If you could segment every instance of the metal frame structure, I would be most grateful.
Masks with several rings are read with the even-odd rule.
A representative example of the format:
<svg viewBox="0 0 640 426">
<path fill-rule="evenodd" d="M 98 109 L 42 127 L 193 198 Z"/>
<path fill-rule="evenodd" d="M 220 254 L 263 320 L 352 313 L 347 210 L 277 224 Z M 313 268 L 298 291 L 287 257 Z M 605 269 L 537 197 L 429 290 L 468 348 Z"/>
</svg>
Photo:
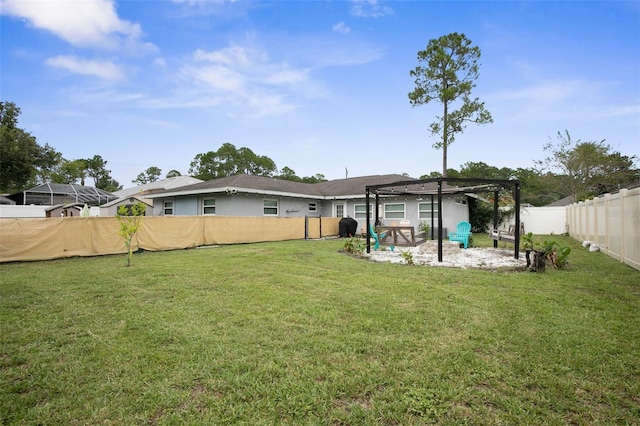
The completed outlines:
<svg viewBox="0 0 640 426">
<path fill-rule="evenodd" d="M 493 192 L 494 196 L 493 209 L 493 225 L 496 229 L 498 225 L 498 200 L 500 191 L 507 189 L 512 189 L 515 202 L 515 219 L 516 225 L 514 247 L 514 258 L 519 259 L 520 233 L 520 184 L 518 180 L 502 180 L 478 178 L 448 178 L 443 177 L 437 178 L 399 181 L 394 183 L 373 185 L 366 186 L 366 234 L 367 238 L 366 247 L 367 254 L 371 251 L 370 234 L 371 221 L 370 202 L 372 193 L 375 197 L 375 224 L 379 223 L 379 209 L 380 197 L 405 195 L 418 196 L 427 195 L 431 196 L 432 203 L 437 194 L 438 206 L 438 261 L 442 262 L 443 258 L 442 203 L 442 195 L 449 195 L 488 192 Z M 425 188 L 425 184 L 433 184 L 437 184 L 437 190 Z M 458 184 L 462 186 L 452 186 L 447 183 Z M 497 248 L 498 242 L 494 240 L 494 247 Z M 432 209 L 432 226 L 434 218 Z"/>
</svg>

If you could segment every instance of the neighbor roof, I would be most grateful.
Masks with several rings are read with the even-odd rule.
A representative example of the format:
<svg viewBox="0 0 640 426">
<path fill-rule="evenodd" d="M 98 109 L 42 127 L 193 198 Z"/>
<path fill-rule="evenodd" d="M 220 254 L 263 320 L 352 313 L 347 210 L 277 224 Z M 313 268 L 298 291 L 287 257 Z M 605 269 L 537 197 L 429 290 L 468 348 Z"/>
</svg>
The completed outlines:
<svg viewBox="0 0 640 426">
<path fill-rule="evenodd" d="M 50 205 L 68 202 L 86 203 L 90 205 L 99 205 L 117 198 L 116 196 L 103 190 L 94 187 L 71 184 L 46 183 L 30 189 L 13 194 L 7 197 L 19 203 L 25 204 Z"/>
<path fill-rule="evenodd" d="M 202 180 L 189 176 L 176 176 L 176 177 L 160 180 L 113 192 L 113 194 L 121 198 L 126 198 L 135 195 L 140 195 L 163 190 L 168 190 L 203 182 Z"/>
</svg>

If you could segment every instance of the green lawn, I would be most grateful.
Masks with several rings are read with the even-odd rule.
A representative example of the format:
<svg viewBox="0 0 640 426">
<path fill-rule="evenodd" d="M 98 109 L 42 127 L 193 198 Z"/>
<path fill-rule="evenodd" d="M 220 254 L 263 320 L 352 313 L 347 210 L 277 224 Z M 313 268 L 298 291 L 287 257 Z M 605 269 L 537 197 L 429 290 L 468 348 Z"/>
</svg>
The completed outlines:
<svg viewBox="0 0 640 426">
<path fill-rule="evenodd" d="M 568 238 L 555 238 L 573 249 L 570 268 L 542 274 L 449 269 L 374 263 L 341 254 L 342 240 L 279 242 L 166 252 L 135 254 L 129 269 L 124 255 L 0 265 L 0 424 L 171 424 L 420 425 L 431 422 L 449 424 L 638 424 L 640 417 L 640 273 L 600 253 L 590 253 Z M 473 236 L 475 245 L 489 244 L 487 239 Z"/>
</svg>

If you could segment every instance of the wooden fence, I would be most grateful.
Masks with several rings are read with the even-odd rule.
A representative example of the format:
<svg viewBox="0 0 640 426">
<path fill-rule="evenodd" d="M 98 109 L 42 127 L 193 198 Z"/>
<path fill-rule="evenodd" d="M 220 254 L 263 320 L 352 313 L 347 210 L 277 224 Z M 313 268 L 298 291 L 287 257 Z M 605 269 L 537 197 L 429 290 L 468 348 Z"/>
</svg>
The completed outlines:
<svg viewBox="0 0 640 426">
<path fill-rule="evenodd" d="M 133 239 L 134 250 L 140 249 L 156 251 L 189 248 L 207 245 L 244 243 L 309 239 L 338 235 L 340 218 L 312 218 L 306 217 L 288 218 L 207 216 L 184 216 L 166 217 L 143 217 L 141 228 Z M 66 217 L 53 218 L 0 219 L 0 262 L 44 260 L 76 256 L 88 256 L 127 253 L 123 238 L 118 235 L 119 223 L 115 217 Z"/>
<path fill-rule="evenodd" d="M 600 197 L 568 206 L 567 217 L 570 236 L 580 241 L 590 241 L 598 244 L 601 251 L 616 259 L 629 265 L 636 269 L 640 270 L 640 187 L 628 190 L 624 189 L 615 194 L 606 194 Z"/>
</svg>

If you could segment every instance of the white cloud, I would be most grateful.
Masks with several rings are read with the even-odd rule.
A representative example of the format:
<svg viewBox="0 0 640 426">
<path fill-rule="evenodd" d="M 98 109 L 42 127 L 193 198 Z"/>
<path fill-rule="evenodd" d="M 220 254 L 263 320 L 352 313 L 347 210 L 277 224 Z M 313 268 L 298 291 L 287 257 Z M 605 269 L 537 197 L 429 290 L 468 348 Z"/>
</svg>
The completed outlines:
<svg viewBox="0 0 640 426">
<path fill-rule="evenodd" d="M 347 26 L 346 26 L 344 22 L 340 22 L 332 26 L 333 31 L 343 34 L 347 34 L 350 32 L 350 28 Z"/>
<path fill-rule="evenodd" d="M 377 18 L 393 14 L 393 10 L 387 6 L 383 6 L 379 4 L 378 0 L 352 0 L 353 4 L 351 10 L 351 14 L 358 17 L 367 18 Z"/>
<path fill-rule="evenodd" d="M 73 45 L 81 47 L 95 47 L 112 50 L 119 48 L 124 48 L 135 51 L 144 51 L 157 50 L 151 43 L 141 43 L 142 32 L 139 24 L 120 19 L 117 14 L 114 0 L 47 1 L 2 0 L 1 6 L 2 14 L 22 18 L 28 21 L 33 27 L 49 31 Z"/>
<path fill-rule="evenodd" d="M 157 66 L 161 68 L 166 68 L 167 66 L 167 64 L 164 58 L 162 57 L 158 57 L 154 59 L 153 63 Z"/>
<path fill-rule="evenodd" d="M 124 78 L 125 76 L 124 72 L 118 66 L 113 63 L 108 61 L 88 60 L 82 59 L 74 56 L 60 55 L 45 60 L 46 64 L 53 67 L 65 69 L 74 73 L 78 74 L 94 76 L 109 80 L 119 80 Z"/>
<path fill-rule="evenodd" d="M 242 110 L 244 115 L 253 116 L 262 116 L 283 114 L 298 108 L 297 103 L 291 100 L 309 93 L 304 87 L 309 84 L 308 69 L 293 68 L 285 62 L 272 62 L 267 53 L 259 49 L 235 45 L 214 51 L 196 50 L 193 55 L 193 63 L 182 68 L 181 73 L 190 83 L 200 86 L 199 96 L 207 98 L 206 103 L 210 105 L 226 104 L 235 106 Z M 202 102 L 194 99 L 186 101 L 189 105 Z"/>
<path fill-rule="evenodd" d="M 515 90 L 498 93 L 496 97 L 500 100 L 514 101 L 519 100 L 526 101 L 532 103 L 554 103 L 566 100 L 577 94 L 583 93 L 584 90 L 588 90 L 589 86 L 587 82 L 579 80 L 567 81 L 548 82 Z"/>
</svg>

